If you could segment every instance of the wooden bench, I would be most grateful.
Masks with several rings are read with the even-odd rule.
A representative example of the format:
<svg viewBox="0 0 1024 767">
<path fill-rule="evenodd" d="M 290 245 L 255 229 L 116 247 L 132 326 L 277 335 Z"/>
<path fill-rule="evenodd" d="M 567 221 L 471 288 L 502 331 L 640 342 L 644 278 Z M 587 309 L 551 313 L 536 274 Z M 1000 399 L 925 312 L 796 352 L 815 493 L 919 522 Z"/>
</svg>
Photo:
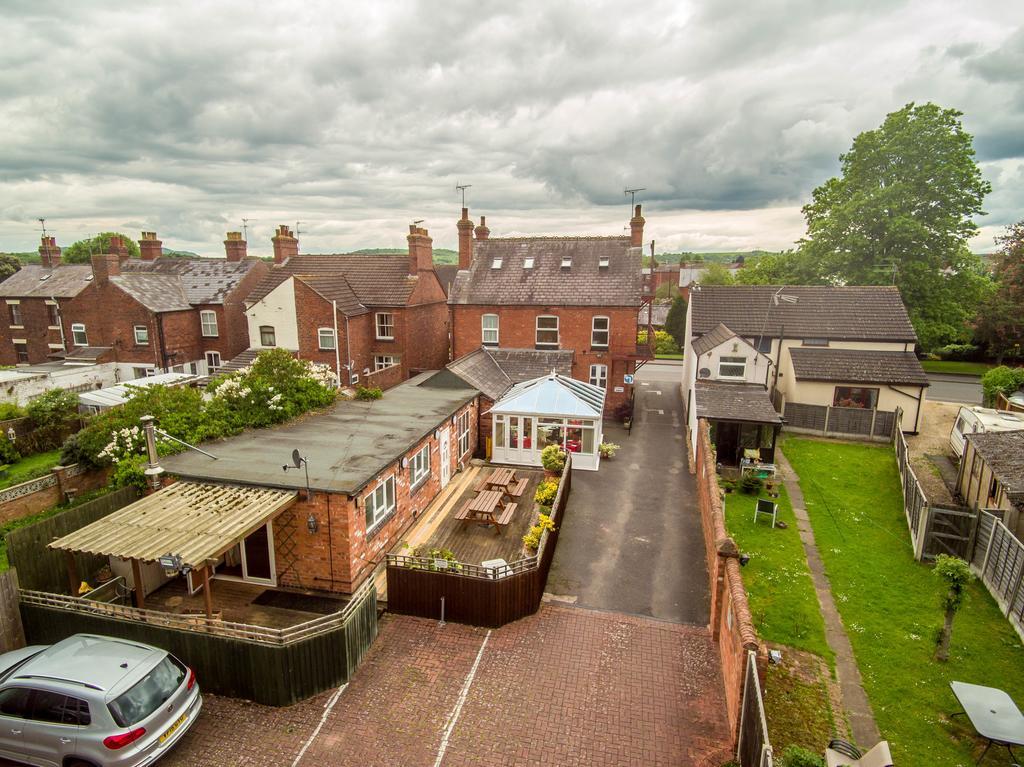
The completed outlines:
<svg viewBox="0 0 1024 767">
<path fill-rule="evenodd" d="M 529 483 L 529 479 L 523 478 L 507 489 L 507 492 L 510 496 L 518 498 L 523 495 Z"/>
<path fill-rule="evenodd" d="M 509 503 L 504 508 L 500 515 L 496 518 L 496 523 L 499 529 L 509 524 L 518 506 L 518 503 Z"/>
<path fill-rule="evenodd" d="M 454 519 L 462 521 L 462 527 L 464 528 L 467 521 L 468 521 L 474 517 L 473 513 L 470 510 L 471 499 L 464 501 L 455 514 Z"/>
</svg>

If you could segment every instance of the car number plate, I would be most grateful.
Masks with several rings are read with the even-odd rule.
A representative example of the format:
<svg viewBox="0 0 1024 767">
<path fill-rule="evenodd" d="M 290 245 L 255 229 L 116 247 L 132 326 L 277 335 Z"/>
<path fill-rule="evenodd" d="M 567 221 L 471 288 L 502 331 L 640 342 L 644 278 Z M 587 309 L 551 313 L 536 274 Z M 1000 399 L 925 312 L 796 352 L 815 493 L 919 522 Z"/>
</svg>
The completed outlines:
<svg viewBox="0 0 1024 767">
<path fill-rule="evenodd" d="M 164 743 L 181 725 L 187 719 L 187 714 L 183 713 L 159 738 L 159 743 Z"/>
</svg>

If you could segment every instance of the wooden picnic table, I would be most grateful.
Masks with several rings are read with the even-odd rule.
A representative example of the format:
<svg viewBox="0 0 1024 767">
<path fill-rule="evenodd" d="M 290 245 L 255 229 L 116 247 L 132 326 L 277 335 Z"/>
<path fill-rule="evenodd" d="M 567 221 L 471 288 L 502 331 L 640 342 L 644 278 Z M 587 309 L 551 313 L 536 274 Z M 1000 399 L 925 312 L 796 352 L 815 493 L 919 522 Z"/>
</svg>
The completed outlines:
<svg viewBox="0 0 1024 767">
<path fill-rule="evenodd" d="M 496 534 L 500 534 L 502 527 L 509 524 L 518 506 L 516 502 L 501 506 L 506 493 L 502 490 L 483 490 L 465 504 L 456 515 L 456 519 L 461 519 L 464 527 L 469 520 L 475 520 L 484 525 L 490 525 L 494 527 Z"/>
<path fill-rule="evenodd" d="M 487 485 L 494 487 L 506 488 L 515 482 L 515 474 L 513 469 L 507 468 L 500 468 L 494 470 L 487 479 Z"/>
</svg>

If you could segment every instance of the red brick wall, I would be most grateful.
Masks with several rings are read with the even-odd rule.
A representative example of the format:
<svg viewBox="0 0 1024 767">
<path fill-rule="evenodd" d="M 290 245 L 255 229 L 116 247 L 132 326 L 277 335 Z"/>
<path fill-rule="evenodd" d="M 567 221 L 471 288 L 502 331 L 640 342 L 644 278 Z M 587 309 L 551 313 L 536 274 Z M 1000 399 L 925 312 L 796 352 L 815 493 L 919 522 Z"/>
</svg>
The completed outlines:
<svg viewBox="0 0 1024 767">
<path fill-rule="evenodd" d="M 536 347 L 536 318 L 540 315 L 559 316 L 559 348 L 573 351 L 572 377 L 589 382 L 590 365 L 601 364 L 608 366 L 608 390 L 606 400 L 606 411 L 610 411 L 631 396 L 632 386 L 624 384 L 623 376 L 634 372 L 634 361 L 616 358 L 635 351 L 636 343 L 638 309 L 622 307 L 467 306 L 452 306 L 452 328 L 453 358 L 457 358 L 481 346 L 481 319 L 483 314 L 499 314 L 499 347 L 532 349 Z M 596 316 L 610 317 L 611 329 L 608 350 L 592 350 L 591 345 L 592 319 Z M 615 392 L 615 387 L 621 387 L 623 392 Z"/>
<path fill-rule="evenodd" d="M 104 486 L 107 480 L 108 469 L 87 472 L 73 477 L 61 476 L 55 484 L 4 502 L 0 506 L 0 524 L 33 515 L 49 509 L 65 500 L 65 491 L 72 490 L 78 494 Z M 13 488 L 7 488 L 8 492 Z"/>
<path fill-rule="evenodd" d="M 279 584 L 283 586 L 350 594 L 368 577 L 387 552 L 399 542 L 403 534 L 440 491 L 439 443 L 432 432 L 404 455 L 409 458 L 429 442 L 431 458 L 430 475 L 413 492 L 410 487 L 410 472 L 396 461 L 381 472 L 358 494 L 358 507 L 353 499 L 345 495 L 317 492 L 308 503 L 303 496 L 274 522 L 275 555 Z M 365 498 L 390 474 L 396 477 L 396 511 L 367 538 L 365 520 Z M 448 417 L 437 428 L 449 427 L 449 434 L 452 477 L 458 464 L 457 429 Z M 475 452 L 477 427 L 476 420 L 477 407 L 474 401 L 459 410 L 471 412 L 469 456 Z M 311 513 L 316 518 L 319 528 L 317 533 L 309 534 L 306 521 Z"/>
<path fill-rule="evenodd" d="M 378 387 L 384 391 L 395 386 L 403 381 L 402 368 L 399 364 L 376 372 L 372 372 L 368 375 L 362 378 L 361 383 L 368 388 Z"/>
<path fill-rule="evenodd" d="M 248 324 L 245 314 L 245 300 L 269 271 L 271 265 L 261 260 L 255 260 L 246 275 L 224 298 L 223 310 L 225 349 L 221 350 L 223 360 L 229 360 L 251 346 L 248 331 Z"/>
<path fill-rule="evenodd" d="M 0 302 L 0 365 L 14 365 L 19 363 L 13 342 L 13 338 L 24 339 L 27 344 L 30 363 L 35 364 L 47 361 L 51 351 L 48 344 L 61 344 L 61 338 L 59 329 L 49 330 L 49 309 L 44 298 L 22 298 L 19 304 L 22 316 L 22 328 L 11 327 L 10 312 L 5 300 Z"/>
<path fill-rule="evenodd" d="M 728 715 L 734 739 L 738 733 L 745 670 L 749 651 L 757 652 L 762 675 L 765 656 L 754 627 L 737 557 L 738 549 L 726 530 L 723 503 L 715 469 L 716 457 L 712 446 L 707 420 L 701 419 L 698 423 L 697 451 L 695 457 L 695 470 L 708 565 L 711 597 L 710 630 L 719 645 Z"/>
</svg>

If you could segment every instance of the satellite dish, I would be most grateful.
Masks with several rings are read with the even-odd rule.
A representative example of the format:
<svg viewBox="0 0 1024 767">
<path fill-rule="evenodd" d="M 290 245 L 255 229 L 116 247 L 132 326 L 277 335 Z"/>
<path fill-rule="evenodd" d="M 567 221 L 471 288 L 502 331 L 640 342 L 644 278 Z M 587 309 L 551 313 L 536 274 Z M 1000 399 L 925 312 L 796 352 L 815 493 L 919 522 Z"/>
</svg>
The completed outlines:
<svg viewBox="0 0 1024 767">
<path fill-rule="evenodd" d="M 706 368 L 701 368 L 698 373 L 698 374 L 701 379 L 705 379 L 710 377 L 711 373 L 710 369 Z"/>
<path fill-rule="evenodd" d="M 302 459 L 300 453 L 298 449 L 294 449 L 291 456 L 293 464 L 296 468 L 300 468 L 302 464 Z"/>
</svg>

